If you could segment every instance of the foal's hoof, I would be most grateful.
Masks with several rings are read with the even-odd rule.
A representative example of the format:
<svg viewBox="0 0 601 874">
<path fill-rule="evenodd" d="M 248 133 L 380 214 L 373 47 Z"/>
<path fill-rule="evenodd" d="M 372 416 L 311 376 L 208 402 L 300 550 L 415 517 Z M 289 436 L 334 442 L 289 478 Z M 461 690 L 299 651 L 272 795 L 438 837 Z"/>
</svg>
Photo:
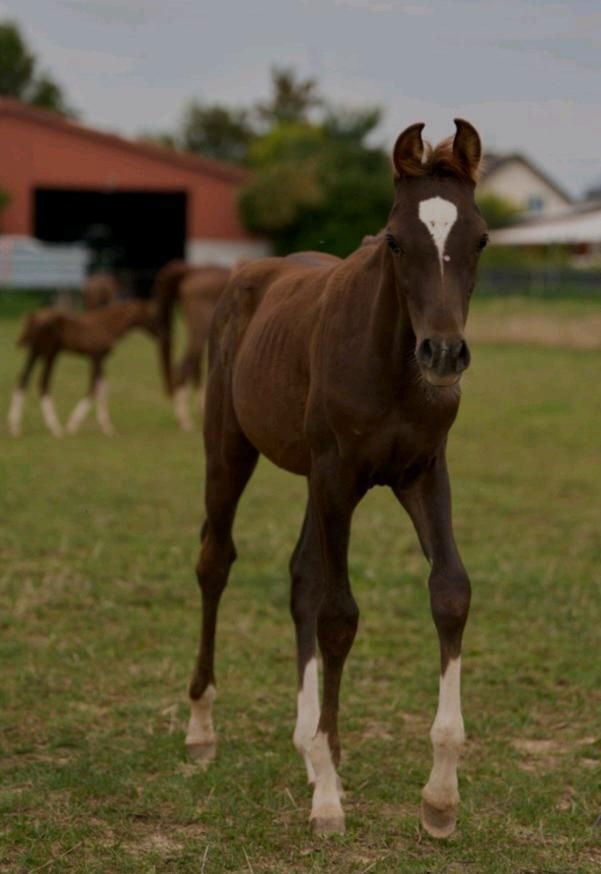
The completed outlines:
<svg viewBox="0 0 601 874">
<path fill-rule="evenodd" d="M 345 830 L 345 821 L 344 816 L 320 816 L 311 818 L 310 823 L 314 834 L 317 835 L 344 834 Z"/>
<path fill-rule="evenodd" d="M 194 762 L 203 763 L 207 764 L 215 759 L 217 746 L 216 743 L 194 743 L 186 744 L 186 748 L 189 759 Z"/>
<path fill-rule="evenodd" d="M 443 810 L 436 808 L 423 798 L 421 806 L 421 822 L 424 829 L 434 838 L 443 839 L 448 837 L 455 831 L 457 816 L 457 806 L 452 806 Z"/>
</svg>

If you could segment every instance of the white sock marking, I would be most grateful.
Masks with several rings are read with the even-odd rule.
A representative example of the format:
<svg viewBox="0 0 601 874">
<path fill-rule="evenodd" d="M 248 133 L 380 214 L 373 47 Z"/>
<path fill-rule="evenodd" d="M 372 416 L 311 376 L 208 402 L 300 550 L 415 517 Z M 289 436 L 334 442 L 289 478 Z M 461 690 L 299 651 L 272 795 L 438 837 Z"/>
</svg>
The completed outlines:
<svg viewBox="0 0 601 874">
<path fill-rule="evenodd" d="M 44 395 L 41 400 L 41 408 L 45 424 L 55 437 L 61 437 L 63 433 L 62 427 L 56 413 L 52 398 L 48 395 Z"/>
<path fill-rule="evenodd" d="M 184 385 L 175 390 L 173 397 L 174 412 L 177 420 L 183 431 L 192 431 L 194 427 L 189 411 L 188 404 L 188 394 L 187 387 Z"/>
<path fill-rule="evenodd" d="M 450 261 L 450 256 L 443 254 L 447 238 L 457 218 L 458 213 L 455 204 L 438 196 L 419 202 L 419 218 L 426 226 L 432 237 L 436 247 L 442 275 L 443 269 L 443 261 Z"/>
<path fill-rule="evenodd" d="M 24 391 L 19 388 L 14 390 L 11 400 L 8 416 L 8 426 L 10 434 L 16 437 L 20 435 L 21 431 L 21 426 L 25 395 Z"/>
<path fill-rule="evenodd" d="M 92 400 L 88 397 L 84 397 L 75 406 L 69 418 L 66 428 L 67 433 L 72 434 L 76 433 L 88 414 L 92 406 Z"/>
<path fill-rule="evenodd" d="M 297 700 L 297 719 L 293 737 L 294 745 L 304 758 L 307 771 L 308 780 L 311 784 L 315 782 L 315 774 L 310 755 L 311 743 L 316 734 L 320 715 L 318 685 L 318 666 L 316 657 L 312 657 L 305 667 L 301 689 L 299 690 Z"/>
<path fill-rule="evenodd" d="M 95 393 L 96 407 L 96 415 L 98 423 L 103 433 L 109 436 L 115 432 L 109 415 L 107 399 L 108 399 L 108 387 L 105 379 L 100 379 L 97 384 Z"/>
<path fill-rule="evenodd" d="M 439 704 L 431 732 L 434 755 L 433 767 L 427 784 L 423 791 L 423 797 L 436 808 L 444 809 L 458 804 L 459 800 L 457 776 L 457 765 L 464 738 L 464 726 L 461 710 L 460 689 L 461 657 L 449 661 L 445 672 L 440 679 Z"/>
<path fill-rule="evenodd" d="M 209 685 L 204 692 L 200 699 L 190 701 L 191 707 L 191 713 L 186 736 L 186 746 L 216 744 L 216 739 L 212 717 L 212 713 L 213 703 L 216 697 L 216 689 L 213 685 Z"/>
<path fill-rule="evenodd" d="M 311 744 L 310 755 L 315 774 L 315 786 L 312 803 L 311 819 L 344 819 L 341 801 L 340 783 L 332 757 L 327 735 L 319 730 Z"/>
</svg>

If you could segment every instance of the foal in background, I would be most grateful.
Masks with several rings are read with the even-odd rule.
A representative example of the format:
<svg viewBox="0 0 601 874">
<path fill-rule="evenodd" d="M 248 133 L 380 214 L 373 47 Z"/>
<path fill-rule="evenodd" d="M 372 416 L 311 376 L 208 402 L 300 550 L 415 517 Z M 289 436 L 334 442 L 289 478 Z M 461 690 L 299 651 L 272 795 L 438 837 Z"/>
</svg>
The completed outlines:
<svg viewBox="0 0 601 874">
<path fill-rule="evenodd" d="M 471 361 L 464 330 L 479 254 L 487 241 L 486 226 L 473 198 L 482 145 L 472 125 L 457 119 L 455 136 L 432 149 L 422 142 L 423 123 L 412 125 L 399 136 L 394 149 L 394 200 L 385 232 L 342 261 L 314 253 L 255 261 L 236 272 L 218 304 L 211 330 L 204 436 L 206 452 L 205 512 L 197 574 L 202 597 L 202 627 L 199 651 L 190 686 L 191 714 L 186 740 L 191 756 L 210 759 L 217 743 L 211 715 L 215 696 L 214 653 L 218 605 L 236 552 L 231 533 L 238 502 L 261 453 L 281 468 L 307 478 L 308 496 L 303 527 L 291 560 L 291 608 L 296 630 L 298 678 L 297 719 L 293 741 L 305 760 L 308 777 L 314 787 L 311 820 L 318 833 L 345 830 L 339 777 L 338 703 L 343 669 L 357 630 L 359 612 L 349 582 L 347 557 L 353 511 L 367 490 L 377 485 L 389 487 L 411 519 L 430 567 L 429 585 L 431 608 L 440 643 L 440 687 L 438 708 L 432 729 L 433 768 L 422 794 L 421 818 L 424 828 L 435 837 L 447 837 L 455 828 L 458 805 L 457 765 L 464 737 L 460 698 L 461 643 L 470 601 L 470 583 L 454 540 L 446 456 L 447 436 L 459 409 L 461 376 Z M 317 644 L 324 664 L 321 708 L 318 697 Z"/>
<path fill-rule="evenodd" d="M 131 300 L 111 304 L 82 314 L 51 308 L 43 308 L 28 315 L 18 345 L 28 348 L 27 358 L 13 394 L 8 417 L 9 432 L 15 436 L 20 434 L 25 394 L 34 367 L 39 358 L 43 363 L 39 384 L 42 412 L 45 424 L 54 436 L 60 437 L 63 433 L 50 392 L 51 376 L 58 356 L 65 351 L 85 356 L 90 362 L 91 373 L 89 393 L 77 403 L 68 421 L 66 432 L 76 433 L 95 402 L 98 425 L 109 436 L 114 430 L 110 419 L 107 402 L 107 385 L 104 376 L 104 363 L 117 341 L 133 328 L 140 328 L 156 334 L 156 327 L 153 305 L 141 300 Z"/>
<path fill-rule="evenodd" d="M 189 409 L 188 388 L 194 385 L 201 389 L 201 408 L 203 403 L 202 386 L 202 360 L 214 309 L 230 277 L 230 269 L 215 265 L 193 266 L 184 261 L 174 260 L 165 265 L 156 276 L 153 291 L 160 334 L 160 351 L 164 382 L 167 393 L 172 397 L 175 415 L 182 430 L 190 432 L 194 428 Z M 175 303 L 179 303 L 187 333 L 186 349 L 174 372 L 172 357 L 173 314 Z"/>
</svg>

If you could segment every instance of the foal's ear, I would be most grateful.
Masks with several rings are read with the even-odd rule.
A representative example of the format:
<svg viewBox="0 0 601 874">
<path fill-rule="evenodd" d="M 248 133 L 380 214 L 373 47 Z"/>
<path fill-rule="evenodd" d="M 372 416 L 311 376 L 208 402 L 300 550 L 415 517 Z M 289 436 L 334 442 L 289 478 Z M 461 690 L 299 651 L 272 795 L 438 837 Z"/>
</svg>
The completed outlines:
<svg viewBox="0 0 601 874">
<path fill-rule="evenodd" d="M 393 150 L 393 163 L 397 176 L 414 176 L 423 174 L 422 161 L 424 150 L 424 145 L 421 134 L 424 127 L 424 123 L 416 123 L 404 130 L 398 137 Z"/>
<path fill-rule="evenodd" d="M 481 141 L 478 133 L 474 127 L 468 122 L 462 119 L 455 119 L 456 133 L 453 142 L 453 155 L 455 159 L 460 165 L 469 178 L 475 183 L 477 182 L 479 167 L 482 155 L 482 150 Z"/>
</svg>

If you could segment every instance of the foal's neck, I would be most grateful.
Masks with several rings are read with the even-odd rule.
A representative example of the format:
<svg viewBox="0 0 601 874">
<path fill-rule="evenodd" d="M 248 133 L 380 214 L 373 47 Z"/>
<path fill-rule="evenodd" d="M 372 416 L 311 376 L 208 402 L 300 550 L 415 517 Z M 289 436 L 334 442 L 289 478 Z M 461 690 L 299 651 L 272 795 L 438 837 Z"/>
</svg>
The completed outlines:
<svg viewBox="0 0 601 874">
<path fill-rule="evenodd" d="M 406 380 L 408 371 L 414 360 L 415 337 L 405 304 L 399 292 L 393 253 L 389 249 L 387 243 L 383 242 L 374 246 L 374 253 L 365 266 L 375 280 L 374 297 L 369 323 L 369 331 L 375 348 L 380 356 L 389 362 L 391 376 L 398 382 Z"/>
</svg>

